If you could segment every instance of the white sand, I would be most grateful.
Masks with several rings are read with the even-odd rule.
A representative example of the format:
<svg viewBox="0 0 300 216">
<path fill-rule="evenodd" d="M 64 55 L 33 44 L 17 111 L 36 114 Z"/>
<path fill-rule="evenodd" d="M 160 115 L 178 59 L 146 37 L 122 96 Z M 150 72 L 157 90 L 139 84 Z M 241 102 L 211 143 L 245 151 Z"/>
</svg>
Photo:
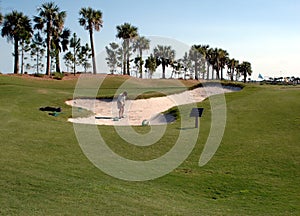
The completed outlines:
<svg viewBox="0 0 300 216">
<path fill-rule="evenodd" d="M 82 108 L 92 111 L 94 115 L 84 118 L 69 118 L 68 121 L 75 123 L 106 125 L 117 125 L 121 126 L 130 125 L 142 125 L 143 120 L 147 120 L 150 125 L 156 125 L 169 123 L 175 120 L 173 116 L 166 116 L 161 113 L 175 106 L 192 103 L 200 102 L 212 95 L 241 90 L 240 88 L 224 87 L 225 88 L 209 86 L 211 87 L 199 88 L 181 93 L 162 97 L 157 97 L 148 99 L 130 100 L 126 100 L 125 107 L 125 118 L 116 121 L 114 118 L 118 116 L 118 111 L 116 101 L 91 99 L 78 99 L 67 101 L 65 103 L 79 110 Z"/>
</svg>

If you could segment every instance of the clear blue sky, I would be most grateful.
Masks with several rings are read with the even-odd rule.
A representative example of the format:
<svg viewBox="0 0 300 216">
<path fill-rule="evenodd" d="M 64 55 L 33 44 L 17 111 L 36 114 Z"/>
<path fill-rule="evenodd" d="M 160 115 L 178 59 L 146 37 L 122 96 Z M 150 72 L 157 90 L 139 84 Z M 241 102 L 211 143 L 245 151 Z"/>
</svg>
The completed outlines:
<svg viewBox="0 0 300 216">
<path fill-rule="evenodd" d="M 231 58 L 251 62 L 253 70 L 253 79 L 257 79 L 259 73 L 265 76 L 300 76 L 299 62 L 300 58 L 300 0 L 250 0 L 246 1 L 238 0 L 188 0 L 184 1 L 176 0 L 96 0 L 68 1 L 56 0 L 55 2 L 61 9 L 67 11 L 66 26 L 81 37 L 82 43 L 89 42 L 88 32 L 81 27 L 78 22 L 80 8 L 90 6 L 103 12 L 104 25 L 100 32 L 94 32 L 96 53 L 100 53 L 109 42 L 116 41 L 116 26 L 128 22 L 138 27 L 139 35 L 150 36 L 160 36 L 175 39 L 188 45 L 199 44 L 207 44 L 213 47 L 223 48 L 228 51 Z M 36 0 L 27 1 L 21 0 L 1 0 L 0 5 L 2 14 L 6 14 L 13 9 L 24 13 L 30 17 L 37 15 L 36 8 L 46 1 Z M 13 72 L 13 59 L 11 54 L 13 50 L 13 45 L 7 43 L 6 39 L 0 38 L 0 72 Z"/>
</svg>

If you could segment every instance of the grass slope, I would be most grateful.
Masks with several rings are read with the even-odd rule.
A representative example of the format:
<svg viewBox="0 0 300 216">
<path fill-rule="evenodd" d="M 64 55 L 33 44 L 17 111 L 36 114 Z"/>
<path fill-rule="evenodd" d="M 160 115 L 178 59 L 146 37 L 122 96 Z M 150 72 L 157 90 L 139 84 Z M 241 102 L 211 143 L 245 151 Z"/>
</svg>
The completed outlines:
<svg viewBox="0 0 300 216">
<path fill-rule="evenodd" d="M 72 97 L 75 84 L 74 80 L 57 81 L 47 80 L 25 79 L 17 77 L 0 76 L 0 192 L 0 215 L 299 215 L 300 190 L 299 186 L 300 174 L 299 166 L 300 158 L 299 134 L 300 124 L 299 110 L 300 106 L 300 89 L 296 87 L 254 86 L 246 86 L 243 91 L 226 95 L 227 105 L 227 125 L 221 145 L 212 160 L 202 168 L 197 166 L 210 126 L 210 114 L 209 99 L 199 104 L 205 111 L 201 123 L 200 137 L 196 146 L 189 158 L 178 168 L 166 176 L 151 181 L 141 182 L 128 182 L 116 179 L 105 174 L 93 166 L 85 156 L 77 143 L 72 124 L 65 121 L 71 114 L 71 108 L 64 105 L 64 101 Z M 144 160 L 157 157 L 170 149 L 178 134 L 179 122 L 168 126 L 167 132 L 159 142 L 152 146 L 143 148 L 133 146 L 121 141 L 112 127 L 98 126 L 111 148 L 125 157 Z M 125 79 L 112 77 L 105 81 L 105 88 L 98 94 L 102 96 L 113 95 L 116 89 Z M 64 113 L 55 118 L 37 109 L 42 106 L 62 106 Z M 153 91 L 165 88 L 161 85 L 139 81 L 134 84 L 136 88 L 146 88 Z M 143 134 L 149 131 L 148 127 L 136 127 L 135 130 Z M 130 91 L 134 94 L 134 87 Z"/>
</svg>

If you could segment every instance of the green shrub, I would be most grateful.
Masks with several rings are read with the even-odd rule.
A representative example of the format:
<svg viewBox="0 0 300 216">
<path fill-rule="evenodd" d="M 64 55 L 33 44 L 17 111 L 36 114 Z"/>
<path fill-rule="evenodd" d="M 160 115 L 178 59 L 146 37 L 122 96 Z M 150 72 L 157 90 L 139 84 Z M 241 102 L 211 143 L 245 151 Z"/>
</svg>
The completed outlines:
<svg viewBox="0 0 300 216">
<path fill-rule="evenodd" d="M 64 74 L 63 73 L 55 72 L 53 73 L 52 74 L 53 79 L 62 80 L 64 76 Z"/>
</svg>

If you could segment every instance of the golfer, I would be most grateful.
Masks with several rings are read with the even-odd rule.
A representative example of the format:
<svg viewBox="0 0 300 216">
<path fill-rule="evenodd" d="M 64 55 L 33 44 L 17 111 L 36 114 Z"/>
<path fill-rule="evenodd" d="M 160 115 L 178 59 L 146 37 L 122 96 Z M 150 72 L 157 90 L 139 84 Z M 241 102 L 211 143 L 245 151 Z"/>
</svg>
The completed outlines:
<svg viewBox="0 0 300 216">
<path fill-rule="evenodd" d="M 127 94 L 127 92 L 125 91 L 119 95 L 117 101 L 117 106 L 119 110 L 119 119 L 124 118 L 124 110 L 125 102 Z"/>
</svg>

